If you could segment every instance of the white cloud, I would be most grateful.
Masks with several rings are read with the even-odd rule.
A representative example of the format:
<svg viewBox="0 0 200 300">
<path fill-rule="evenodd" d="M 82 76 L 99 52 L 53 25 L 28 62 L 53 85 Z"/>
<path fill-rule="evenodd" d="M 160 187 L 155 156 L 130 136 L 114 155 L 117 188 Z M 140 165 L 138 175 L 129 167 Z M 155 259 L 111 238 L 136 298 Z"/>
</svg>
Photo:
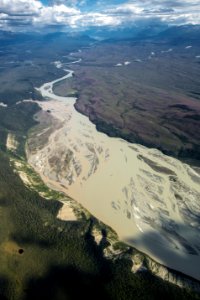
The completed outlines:
<svg viewBox="0 0 200 300">
<path fill-rule="evenodd" d="M 121 24 L 121 20 L 113 16 L 105 14 L 99 13 L 88 13 L 86 14 L 81 14 L 78 16 L 72 18 L 71 21 L 71 25 L 74 27 L 79 27 L 100 26 L 117 26 Z"/>
<path fill-rule="evenodd" d="M 14 15 L 18 14 L 23 15 L 30 15 L 37 14 L 39 13 L 41 8 L 42 8 L 42 5 L 40 1 L 30 0 L 0 0 L 0 12 L 3 12 L 9 15 Z"/>
<path fill-rule="evenodd" d="M 66 1 L 61 0 L 57 0 L 49 2 L 54 4 L 44 6 L 40 0 L 0 0 L 0 28 L 5 29 L 11 29 L 16 30 L 20 28 L 26 29 L 32 27 L 40 27 L 52 25 L 56 25 L 69 26 L 73 28 L 93 26 L 119 26 L 119 25 L 136 23 L 143 20 L 146 22 L 153 19 L 170 24 L 185 24 L 189 23 L 196 24 L 200 24 L 200 0 L 145 0 L 125 1 L 121 4 L 116 4 L 115 0 L 111 1 L 105 4 L 105 1 L 102 2 L 104 5 L 100 5 L 101 1 L 95 2 L 96 6 L 93 4 L 87 4 L 89 0 L 81 0 L 83 1 L 71 0 Z"/>
<path fill-rule="evenodd" d="M 74 16 L 80 15 L 80 11 L 78 9 L 64 5 L 64 4 L 49 6 L 44 6 L 40 1 L 36 0 L 0 0 L 0 27 L 4 27 L 4 29 L 13 29 L 17 27 L 17 24 L 19 27 L 23 26 L 25 27 L 27 23 L 31 26 L 39 26 L 39 27 L 47 25 L 69 25 Z"/>
<path fill-rule="evenodd" d="M 154 0 L 145 0 L 139 1 L 129 1 L 128 2 L 113 8 L 107 10 L 107 12 L 122 18 L 122 19 L 131 22 L 140 19 L 145 19 L 149 18 L 150 19 L 154 18 L 159 19 L 170 24 L 185 24 L 189 23 L 196 24 L 200 24 L 200 1 L 198 0 Z"/>
<path fill-rule="evenodd" d="M 143 9 L 143 7 L 142 7 L 136 3 L 125 3 L 125 4 L 118 6 L 114 8 L 112 8 L 109 10 L 107 10 L 113 13 L 130 14 L 138 14 L 142 13 Z"/>
<path fill-rule="evenodd" d="M 78 15 L 80 15 L 80 11 L 74 8 L 65 6 L 66 5 L 60 4 L 62 5 L 56 5 L 49 7 L 43 6 L 41 10 L 40 9 L 40 14 L 34 17 L 33 20 L 33 25 L 43 25 L 41 26 L 48 25 L 56 25 L 54 24 L 62 25 L 66 25 L 70 24 L 71 20 Z"/>
</svg>

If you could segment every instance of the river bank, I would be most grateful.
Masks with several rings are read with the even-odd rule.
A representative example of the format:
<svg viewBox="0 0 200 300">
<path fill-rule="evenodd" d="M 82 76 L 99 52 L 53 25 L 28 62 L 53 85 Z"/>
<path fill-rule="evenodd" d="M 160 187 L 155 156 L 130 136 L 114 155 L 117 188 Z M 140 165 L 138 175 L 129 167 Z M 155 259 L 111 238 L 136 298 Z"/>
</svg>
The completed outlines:
<svg viewBox="0 0 200 300">
<path fill-rule="evenodd" d="M 164 155 L 156 149 L 149 149 L 137 144 L 132 144 L 117 138 L 111 138 L 97 131 L 95 125 L 91 123 L 87 117 L 77 112 L 73 106 L 77 98 L 69 97 L 59 97 L 53 93 L 53 84 L 73 76 L 73 71 L 66 69 L 67 75 L 61 78 L 45 84 L 38 90 L 47 101 L 38 102 L 43 111 L 48 111 L 53 119 L 61 125 L 55 128 L 53 123 L 47 125 L 51 127 L 47 142 L 41 147 L 37 148 L 37 140 L 35 133 L 31 135 L 27 145 L 28 161 L 40 175 L 47 185 L 57 190 L 62 191 L 80 203 L 96 217 L 114 229 L 122 240 L 149 255 L 160 263 L 200 280 L 198 265 L 200 261 L 199 252 L 199 221 L 195 211 L 199 211 L 198 199 L 200 195 L 199 188 L 199 175 L 190 167 L 173 158 Z M 38 118 L 40 125 L 44 121 L 39 112 Z M 30 151 L 29 145 L 35 143 L 35 149 Z"/>
</svg>

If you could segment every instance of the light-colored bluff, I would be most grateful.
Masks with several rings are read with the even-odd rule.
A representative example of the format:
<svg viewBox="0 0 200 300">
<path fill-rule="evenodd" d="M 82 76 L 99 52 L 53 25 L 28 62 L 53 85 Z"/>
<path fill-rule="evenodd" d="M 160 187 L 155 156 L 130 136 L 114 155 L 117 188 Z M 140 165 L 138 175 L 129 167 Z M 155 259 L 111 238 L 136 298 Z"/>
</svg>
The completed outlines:
<svg viewBox="0 0 200 300">
<path fill-rule="evenodd" d="M 198 279 L 200 279 L 200 185 L 200 176 L 194 169 L 178 160 L 168 156 L 155 149 L 149 149 L 137 144 L 133 144 L 118 138 L 111 138 L 104 134 L 97 131 L 95 125 L 90 122 L 88 118 L 75 110 L 74 105 L 76 98 L 59 97 L 53 93 L 53 85 L 61 80 L 65 80 L 73 75 L 73 71 L 68 71 L 67 76 L 43 85 L 39 90 L 46 101 L 38 102 L 42 109 L 37 116 L 40 123 L 31 134 L 27 144 L 27 153 L 29 162 L 41 176 L 50 187 L 64 192 L 87 208 L 92 214 L 113 228 L 122 240 L 147 254 L 160 263 Z"/>
</svg>

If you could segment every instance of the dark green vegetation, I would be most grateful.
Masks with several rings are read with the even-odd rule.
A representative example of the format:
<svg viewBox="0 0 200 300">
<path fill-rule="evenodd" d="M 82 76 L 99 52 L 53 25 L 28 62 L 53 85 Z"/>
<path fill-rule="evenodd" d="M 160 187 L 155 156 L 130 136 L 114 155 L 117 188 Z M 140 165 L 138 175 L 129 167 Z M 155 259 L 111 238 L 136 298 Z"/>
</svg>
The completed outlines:
<svg viewBox="0 0 200 300">
<path fill-rule="evenodd" d="M 21 103 L 13 106 L 9 106 L 5 108 L 0 107 L 0 149 L 4 151 L 6 150 L 6 142 L 8 133 L 14 133 L 16 137 L 19 144 L 18 151 L 18 155 L 22 156 L 26 153 L 24 153 L 24 149 L 26 138 L 27 132 L 27 128 L 34 126 L 36 123 L 33 119 L 33 115 L 40 110 L 37 104 L 31 103 Z"/>
<path fill-rule="evenodd" d="M 187 44 L 187 40 L 179 45 L 173 39 L 173 43 L 165 42 L 164 38 L 159 40 L 157 36 L 156 40 L 138 41 L 127 40 L 123 41 L 111 41 L 98 44 L 82 53 L 83 62 L 75 69 L 74 86 L 78 89 L 79 96 L 76 105 L 77 109 L 88 116 L 96 124 L 98 129 L 112 136 L 118 136 L 130 141 L 157 148 L 170 155 L 184 159 L 200 159 L 200 133 L 199 129 L 200 123 L 200 80 L 199 76 L 200 66 L 200 58 L 198 58 L 200 51 L 200 45 Z M 123 64 L 127 61 L 132 63 L 128 65 Z M 166 32 L 166 40 L 169 38 Z M 119 63 L 123 65 L 117 67 Z"/>
<path fill-rule="evenodd" d="M 73 89 L 73 78 L 69 78 L 66 80 L 64 80 L 55 84 L 53 90 L 54 94 L 59 95 L 57 96 L 77 97 L 78 95 L 77 91 L 74 87 Z"/>
</svg>

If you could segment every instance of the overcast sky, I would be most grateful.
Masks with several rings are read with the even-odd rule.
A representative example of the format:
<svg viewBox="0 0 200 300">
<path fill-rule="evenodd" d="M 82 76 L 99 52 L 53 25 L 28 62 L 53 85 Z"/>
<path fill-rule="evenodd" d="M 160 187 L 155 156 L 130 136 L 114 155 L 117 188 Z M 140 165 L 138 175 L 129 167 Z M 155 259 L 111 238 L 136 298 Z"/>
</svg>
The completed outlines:
<svg viewBox="0 0 200 300">
<path fill-rule="evenodd" d="M 7 30 L 39 30 L 49 26 L 76 29 L 81 29 L 93 26 L 106 26 L 111 27 L 133 25 L 141 24 L 141 22 L 147 24 L 153 21 L 162 22 L 172 25 L 193 24 L 200 24 L 200 0 L 131 0 L 127 1 L 119 0 L 54 0 L 0 0 L 0 29 Z"/>
</svg>

